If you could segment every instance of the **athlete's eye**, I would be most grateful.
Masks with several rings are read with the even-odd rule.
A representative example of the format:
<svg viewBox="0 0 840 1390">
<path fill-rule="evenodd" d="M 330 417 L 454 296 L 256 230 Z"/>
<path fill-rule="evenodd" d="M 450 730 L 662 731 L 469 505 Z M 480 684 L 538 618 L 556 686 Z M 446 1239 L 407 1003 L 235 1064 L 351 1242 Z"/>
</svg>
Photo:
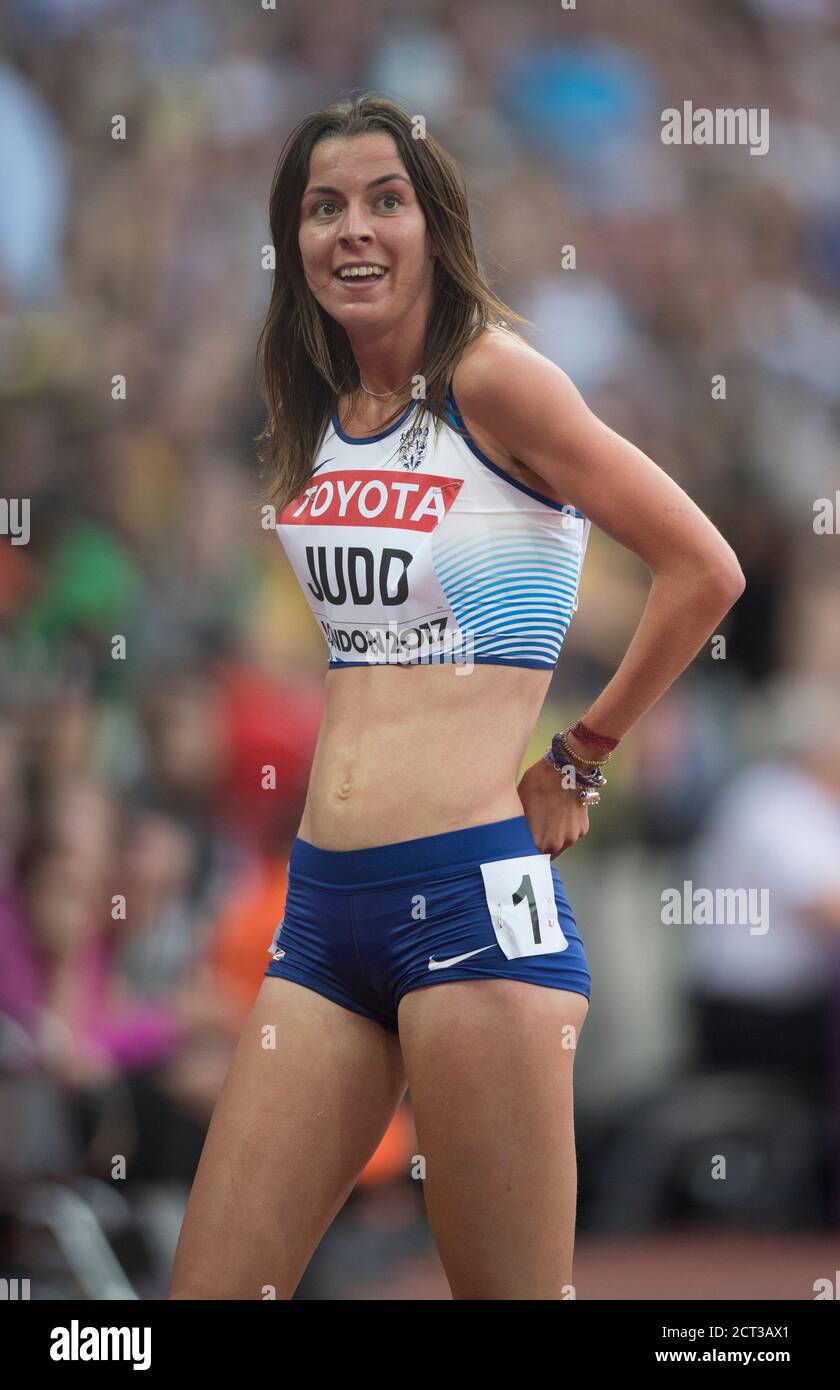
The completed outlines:
<svg viewBox="0 0 840 1390">
<path fill-rule="evenodd" d="M 311 211 L 312 215 L 318 215 L 322 208 L 334 209 L 338 206 L 331 200 L 321 200 L 312 205 Z M 393 199 L 397 206 L 403 206 L 403 200 L 397 193 L 389 192 L 380 196 L 377 201 L 380 203 L 387 199 Z M 395 207 L 390 207 L 386 210 L 395 210 Z M 326 215 L 333 215 L 329 213 Z"/>
</svg>

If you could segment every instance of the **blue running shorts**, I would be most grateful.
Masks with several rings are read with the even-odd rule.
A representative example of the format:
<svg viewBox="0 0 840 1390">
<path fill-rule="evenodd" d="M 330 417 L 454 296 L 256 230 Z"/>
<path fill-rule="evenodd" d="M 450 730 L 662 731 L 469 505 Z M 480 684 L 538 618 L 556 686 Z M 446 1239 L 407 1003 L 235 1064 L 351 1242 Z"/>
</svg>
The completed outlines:
<svg viewBox="0 0 840 1390">
<path fill-rule="evenodd" d="M 347 851 L 324 850 L 296 837 L 291 848 L 285 912 L 268 949 L 272 959 L 265 974 L 292 980 L 396 1032 L 398 1003 L 407 991 L 455 980 L 507 978 L 580 993 L 589 998 L 591 979 L 584 949 L 560 878 L 548 855 L 539 853 L 524 815 L 407 841 Z"/>
</svg>

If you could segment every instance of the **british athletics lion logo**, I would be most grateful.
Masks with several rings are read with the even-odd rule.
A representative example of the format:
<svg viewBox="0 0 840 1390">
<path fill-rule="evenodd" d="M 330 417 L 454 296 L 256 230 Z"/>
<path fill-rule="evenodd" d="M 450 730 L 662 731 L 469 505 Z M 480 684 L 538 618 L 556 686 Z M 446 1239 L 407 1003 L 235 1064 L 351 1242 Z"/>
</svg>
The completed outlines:
<svg viewBox="0 0 840 1390">
<path fill-rule="evenodd" d="M 400 462 L 405 469 L 412 471 L 416 470 L 422 462 L 428 440 L 429 426 L 425 425 L 421 431 L 417 426 L 412 426 L 401 434 L 397 453 Z"/>
</svg>

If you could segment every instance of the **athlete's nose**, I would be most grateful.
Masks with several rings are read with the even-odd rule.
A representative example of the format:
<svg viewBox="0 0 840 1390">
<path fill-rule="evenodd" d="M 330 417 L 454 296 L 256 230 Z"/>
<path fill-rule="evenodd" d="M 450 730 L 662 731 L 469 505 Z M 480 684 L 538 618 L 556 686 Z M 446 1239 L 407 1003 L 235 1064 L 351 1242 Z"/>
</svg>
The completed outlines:
<svg viewBox="0 0 840 1390">
<path fill-rule="evenodd" d="M 348 249 L 354 244 L 364 245 L 367 246 L 372 240 L 372 235 L 367 232 L 359 232 L 345 231 L 339 235 L 339 241 L 341 245 Z"/>
<path fill-rule="evenodd" d="M 356 205 L 351 202 L 347 207 L 344 221 L 339 233 L 339 241 L 343 243 L 355 241 L 367 245 L 372 239 L 372 235 L 366 226 L 366 219 L 367 213 L 364 205 Z"/>
</svg>

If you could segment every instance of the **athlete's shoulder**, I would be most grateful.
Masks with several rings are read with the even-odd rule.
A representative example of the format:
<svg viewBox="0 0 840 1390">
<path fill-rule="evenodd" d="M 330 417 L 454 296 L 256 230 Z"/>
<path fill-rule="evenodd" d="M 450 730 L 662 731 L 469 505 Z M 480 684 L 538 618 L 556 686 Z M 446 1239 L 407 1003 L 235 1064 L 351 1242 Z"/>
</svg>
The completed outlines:
<svg viewBox="0 0 840 1390">
<path fill-rule="evenodd" d="M 453 373 L 452 387 L 456 400 L 460 406 L 462 397 L 465 405 L 491 383 L 498 383 L 513 365 L 521 365 L 529 359 L 540 359 L 541 355 L 520 337 L 510 330 L 488 325 L 464 350 Z"/>
<path fill-rule="evenodd" d="M 492 432 L 499 425 L 510 420 L 530 421 L 535 412 L 539 417 L 548 394 L 553 393 L 562 400 L 566 392 L 577 393 L 563 370 L 510 330 L 489 326 L 463 353 L 453 374 L 452 388 L 459 410 Z"/>
</svg>

